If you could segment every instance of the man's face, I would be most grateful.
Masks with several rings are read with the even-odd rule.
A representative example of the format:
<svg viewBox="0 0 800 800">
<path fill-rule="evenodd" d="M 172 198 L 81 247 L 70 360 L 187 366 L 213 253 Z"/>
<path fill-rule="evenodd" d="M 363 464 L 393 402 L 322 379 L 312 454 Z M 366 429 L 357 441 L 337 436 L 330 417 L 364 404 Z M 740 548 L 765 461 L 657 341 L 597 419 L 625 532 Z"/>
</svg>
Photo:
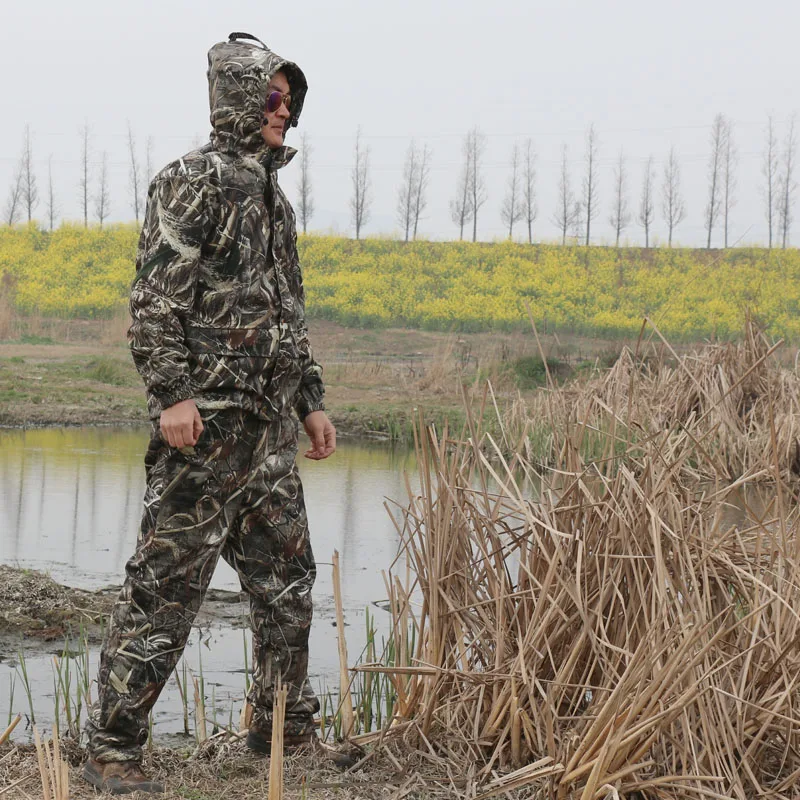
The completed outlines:
<svg viewBox="0 0 800 800">
<path fill-rule="evenodd" d="M 283 102 L 279 103 L 276 110 L 270 111 L 267 106 L 265 98 L 264 121 L 261 130 L 262 136 L 267 146 L 273 149 L 281 147 L 284 141 L 284 131 L 286 122 L 292 114 Z M 279 92 L 288 98 L 290 87 L 287 79 L 283 71 L 278 71 L 271 79 L 268 85 L 267 97 L 274 92 Z"/>
</svg>

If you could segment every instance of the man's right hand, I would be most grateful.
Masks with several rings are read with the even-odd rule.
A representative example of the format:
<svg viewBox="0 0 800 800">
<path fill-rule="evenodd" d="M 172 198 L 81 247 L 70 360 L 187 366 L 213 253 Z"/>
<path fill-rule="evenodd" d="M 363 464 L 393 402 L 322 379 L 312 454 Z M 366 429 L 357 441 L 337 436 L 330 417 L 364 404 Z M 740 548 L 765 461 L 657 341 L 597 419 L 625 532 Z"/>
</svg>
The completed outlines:
<svg viewBox="0 0 800 800">
<path fill-rule="evenodd" d="M 203 425 L 199 412 L 193 399 L 187 399 L 163 410 L 160 416 L 160 426 L 162 438 L 166 440 L 169 445 L 176 448 L 194 446 L 198 440 L 203 430 Z"/>
</svg>

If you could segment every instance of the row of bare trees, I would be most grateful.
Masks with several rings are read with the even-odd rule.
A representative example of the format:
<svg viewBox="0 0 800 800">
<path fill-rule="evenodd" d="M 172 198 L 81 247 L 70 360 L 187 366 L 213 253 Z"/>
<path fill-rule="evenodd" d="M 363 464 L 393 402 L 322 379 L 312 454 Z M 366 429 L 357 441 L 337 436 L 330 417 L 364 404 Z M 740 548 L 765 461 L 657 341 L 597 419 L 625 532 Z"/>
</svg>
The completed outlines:
<svg viewBox="0 0 800 800">
<path fill-rule="evenodd" d="M 673 145 L 665 161 L 659 189 L 654 156 L 649 156 L 645 161 L 638 200 L 635 209 L 630 208 L 627 167 L 624 152 L 620 152 L 614 167 L 613 195 L 609 219 L 618 247 L 623 233 L 634 220 L 644 230 L 645 246 L 649 248 L 658 205 L 667 230 L 668 246 L 672 246 L 675 230 L 688 216 L 681 185 L 680 163 Z M 798 186 L 796 176 L 797 140 L 795 118 L 789 121 L 783 142 L 779 143 L 773 118 L 769 116 L 762 167 L 765 216 L 768 223 L 768 245 L 774 247 L 776 232 L 780 246 L 787 247 Z M 569 237 L 588 246 L 591 241 L 592 224 L 599 214 L 599 141 L 595 127 L 591 124 L 585 138 L 584 169 L 578 198 L 572 187 L 567 146 L 562 147 L 556 208 L 552 217 L 564 245 Z M 708 167 L 709 193 L 704 215 L 707 248 L 711 247 L 713 234 L 721 227 L 725 249 L 730 245 L 730 213 L 736 202 L 738 153 L 734 139 L 732 122 L 719 113 L 712 124 Z M 466 135 L 463 146 L 463 163 L 450 208 L 452 220 L 459 230 L 459 238 L 463 240 L 465 227 L 471 221 L 473 242 L 477 237 L 477 214 L 488 198 L 481 165 L 486 143 L 485 136 L 475 127 Z M 521 157 L 518 144 L 513 145 L 507 193 L 501 208 L 501 219 L 512 239 L 514 223 L 527 221 L 528 242 L 533 241 L 532 225 L 537 216 L 535 155 L 531 141 L 527 140 Z"/>
<path fill-rule="evenodd" d="M 108 153 L 104 150 L 97 156 L 92 152 L 90 127 L 86 122 L 80 130 L 80 153 L 78 187 L 78 197 L 84 225 L 88 226 L 91 217 L 102 227 L 111 214 L 111 198 Z M 12 180 L 2 214 L 3 223 L 11 226 L 23 220 L 31 221 L 41 199 L 37 178 L 34 168 L 32 137 L 30 129 L 27 124 L 24 131 L 22 150 L 13 172 Z M 138 224 L 143 213 L 147 184 L 152 173 L 152 139 L 148 137 L 146 142 L 144 166 L 138 155 L 135 135 L 129 123 L 127 140 L 129 164 L 129 193 L 130 207 Z M 47 160 L 47 180 L 44 201 L 45 218 L 50 231 L 54 229 L 60 208 L 55 191 L 52 169 L 52 154 Z"/>
<path fill-rule="evenodd" d="M 643 166 L 638 198 L 632 208 L 626 154 L 621 150 L 613 166 L 612 200 L 608 218 L 617 244 L 634 221 L 644 231 L 645 247 L 649 247 L 658 211 L 666 227 L 668 244 L 671 248 L 676 229 L 687 217 L 679 159 L 673 145 L 665 159 L 659 185 L 655 159 L 649 155 Z M 795 118 L 790 118 L 782 138 L 771 115 L 767 121 L 761 171 L 764 208 L 768 229 L 768 246 L 788 247 L 798 188 L 796 173 L 797 135 Z M 555 208 L 551 218 L 564 245 L 568 239 L 587 245 L 591 243 L 593 224 L 600 214 L 600 141 L 594 125 L 589 126 L 586 135 L 579 194 L 573 188 L 567 144 L 562 146 Z M 715 234 L 721 232 L 724 248 L 730 246 L 730 217 L 737 200 L 737 170 L 739 157 L 733 123 L 722 114 L 717 114 L 711 127 L 708 167 L 708 193 L 704 211 L 705 243 L 710 249 Z M 487 138 L 476 126 L 467 133 L 462 144 L 462 162 L 449 212 L 462 240 L 471 228 L 471 239 L 477 241 L 478 219 L 489 197 L 484 173 Z M 533 242 L 533 227 L 538 215 L 536 154 L 529 138 L 523 144 L 513 143 L 509 165 L 509 175 L 499 215 L 510 239 L 514 237 L 514 226 L 523 223 L 528 242 Z M 432 152 L 427 144 L 420 146 L 413 139 L 406 153 L 401 182 L 396 195 L 396 218 L 405 240 L 416 239 L 428 202 Z M 107 153 L 103 151 L 98 160 L 93 160 L 90 129 L 87 123 L 82 127 L 78 191 L 84 225 L 88 224 L 91 211 L 102 227 L 111 210 Z M 26 125 L 21 152 L 3 212 L 3 221 L 10 225 L 26 218 L 30 222 L 41 198 L 34 167 L 31 131 Z M 359 240 L 371 214 L 373 200 L 369 147 L 357 129 L 351 171 L 350 221 Z M 146 140 L 144 164 L 139 156 L 136 138 L 129 123 L 127 132 L 129 205 L 138 224 L 143 214 L 147 187 L 152 173 L 152 138 Z M 305 233 L 315 211 L 311 177 L 312 146 L 306 133 L 301 138 L 297 210 L 302 229 Z M 49 157 L 45 193 L 45 215 L 52 231 L 58 212 Z"/>
</svg>

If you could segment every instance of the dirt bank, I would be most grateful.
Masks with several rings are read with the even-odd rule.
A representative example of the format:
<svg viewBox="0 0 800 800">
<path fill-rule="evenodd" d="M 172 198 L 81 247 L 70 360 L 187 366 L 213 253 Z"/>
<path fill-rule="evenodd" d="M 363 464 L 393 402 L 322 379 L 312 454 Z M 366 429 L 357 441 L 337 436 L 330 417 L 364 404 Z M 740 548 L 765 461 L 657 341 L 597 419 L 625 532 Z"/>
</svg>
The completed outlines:
<svg viewBox="0 0 800 800">
<path fill-rule="evenodd" d="M 105 622 L 119 593 L 120 586 L 109 586 L 96 591 L 88 591 L 59 584 L 46 574 L 34 570 L 22 569 L 0 564 L 0 658 L 23 647 L 27 653 L 51 652 L 54 645 L 60 645 L 68 638 L 75 639 L 83 631 L 90 643 L 100 643 Z M 235 626 L 247 625 L 247 605 L 237 592 L 210 589 L 195 623 L 198 627 L 220 622 Z"/>
</svg>

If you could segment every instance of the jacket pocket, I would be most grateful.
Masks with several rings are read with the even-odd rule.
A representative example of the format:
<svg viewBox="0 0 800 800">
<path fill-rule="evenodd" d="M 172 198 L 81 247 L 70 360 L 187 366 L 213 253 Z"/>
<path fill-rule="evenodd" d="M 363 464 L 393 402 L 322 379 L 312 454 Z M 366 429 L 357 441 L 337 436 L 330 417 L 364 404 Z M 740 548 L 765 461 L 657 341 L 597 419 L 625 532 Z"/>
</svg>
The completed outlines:
<svg viewBox="0 0 800 800">
<path fill-rule="evenodd" d="M 203 392 L 222 390 L 234 390 L 259 395 L 263 394 L 263 387 L 271 381 L 279 351 L 279 328 L 214 328 L 190 326 L 185 329 L 185 343 L 191 354 L 191 378 L 196 391 Z"/>
</svg>

